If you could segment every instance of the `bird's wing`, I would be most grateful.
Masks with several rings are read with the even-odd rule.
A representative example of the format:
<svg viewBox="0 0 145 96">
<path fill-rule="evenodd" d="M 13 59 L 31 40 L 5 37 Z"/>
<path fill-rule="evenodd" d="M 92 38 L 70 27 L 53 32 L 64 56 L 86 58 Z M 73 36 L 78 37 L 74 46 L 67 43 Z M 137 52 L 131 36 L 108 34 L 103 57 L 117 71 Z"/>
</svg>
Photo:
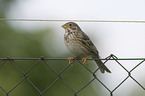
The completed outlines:
<svg viewBox="0 0 145 96">
<path fill-rule="evenodd" d="M 82 31 L 79 31 L 77 34 L 78 39 L 86 46 L 88 50 L 92 52 L 94 54 L 98 55 L 98 52 L 95 46 L 88 36 Z"/>
</svg>

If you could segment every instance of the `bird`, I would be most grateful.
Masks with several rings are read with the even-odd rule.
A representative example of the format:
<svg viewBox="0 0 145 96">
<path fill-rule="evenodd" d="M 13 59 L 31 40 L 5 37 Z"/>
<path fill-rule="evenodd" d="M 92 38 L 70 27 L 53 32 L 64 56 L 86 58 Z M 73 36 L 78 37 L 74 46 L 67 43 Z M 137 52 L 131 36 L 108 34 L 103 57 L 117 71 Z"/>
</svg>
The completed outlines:
<svg viewBox="0 0 145 96">
<path fill-rule="evenodd" d="M 86 62 L 86 59 L 91 57 L 91 59 L 92 57 L 100 69 L 101 73 L 105 73 L 105 71 L 109 73 L 111 73 L 111 72 L 103 63 L 100 59 L 99 52 L 98 53 L 97 49 L 93 43 L 90 39 L 82 30 L 75 22 L 67 22 L 69 23 L 65 23 L 65 24 L 61 26 L 65 29 L 64 40 L 66 46 L 71 53 L 80 58 L 82 58 L 83 64 L 87 63 Z M 69 59 L 69 64 L 71 59 L 72 61 L 73 59 L 73 57 L 69 57 L 71 58 L 67 58 Z"/>
</svg>

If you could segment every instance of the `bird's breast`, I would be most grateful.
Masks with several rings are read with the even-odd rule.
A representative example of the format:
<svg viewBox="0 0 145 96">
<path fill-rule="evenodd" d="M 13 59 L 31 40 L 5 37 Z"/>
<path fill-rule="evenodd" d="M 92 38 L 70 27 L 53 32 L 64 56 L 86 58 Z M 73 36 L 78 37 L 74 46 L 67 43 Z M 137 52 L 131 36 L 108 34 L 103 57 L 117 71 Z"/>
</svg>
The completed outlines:
<svg viewBox="0 0 145 96">
<path fill-rule="evenodd" d="M 84 57 L 88 56 L 88 54 L 90 54 L 87 49 L 83 46 L 82 45 L 79 41 L 73 40 L 68 40 L 70 41 L 65 41 L 65 44 L 69 51 L 75 55 L 75 56 Z"/>
</svg>

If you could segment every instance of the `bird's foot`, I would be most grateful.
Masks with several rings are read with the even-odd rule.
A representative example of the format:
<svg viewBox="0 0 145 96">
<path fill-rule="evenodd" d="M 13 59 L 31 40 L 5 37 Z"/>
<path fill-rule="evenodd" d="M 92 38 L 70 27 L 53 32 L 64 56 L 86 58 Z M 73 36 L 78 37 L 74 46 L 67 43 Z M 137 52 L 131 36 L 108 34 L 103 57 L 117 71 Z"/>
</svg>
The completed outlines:
<svg viewBox="0 0 145 96">
<path fill-rule="evenodd" d="M 85 60 L 89 58 L 89 56 L 86 56 L 88 57 L 84 57 L 82 60 L 84 65 L 85 63 L 86 65 L 87 60 Z"/>
<path fill-rule="evenodd" d="M 71 62 L 74 58 L 72 57 L 70 57 L 66 60 L 69 60 L 69 65 Z"/>
</svg>

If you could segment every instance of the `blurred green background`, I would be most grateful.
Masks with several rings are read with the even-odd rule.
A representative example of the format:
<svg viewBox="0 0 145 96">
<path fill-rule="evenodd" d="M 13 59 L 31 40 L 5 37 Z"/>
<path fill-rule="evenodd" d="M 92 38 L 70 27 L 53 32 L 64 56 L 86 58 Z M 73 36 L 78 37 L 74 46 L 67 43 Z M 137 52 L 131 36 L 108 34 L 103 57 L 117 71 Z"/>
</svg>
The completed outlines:
<svg viewBox="0 0 145 96">
<path fill-rule="evenodd" d="M 4 58 L 8 56 L 17 58 L 38 58 L 41 56 L 43 56 L 47 58 L 53 58 L 46 51 L 42 46 L 43 41 L 42 43 L 44 37 L 47 35 L 48 37 L 49 50 L 53 49 L 53 45 L 49 42 L 53 41 L 53 40 L 52 36 L 55 29 L 51 29 L 49 28 L 40 30 L 34 33 L 32 32 L 25 32 L 25 30 L 18 30 L 22 32 L 17 32 L 17 30 L 15 30 L 9 25 L 8 21 L 0 21 L 0 58 Z M 56 73 L 49 68 L 44 62 L 41 61 L 27 73 L 28 77 L 34 84 L 42 92 L 58 77 Z M 88 71 L 79 64 L 75 63 L 74 64 L 74 65 L 70 67 L 64 72 L 62 74 L 62 79 L 76 92 L 88 82 L 89 82 L 91 76 L 90 76 Z M 22 72 L 16 68 L 13 64 L 8 61 L 5 61 L 7 62 L 0 66 L 0 86 L 7 92 L 8 92 L 17 85 L 19 81 L 23 79 L 24 76 Z M 16 88 L 9 93 L 9 96 L 38 96 L 40 95 L 38 91 L 25 79 L 16 87 Z M 60 80 L 59 80 L 51 86 L 46 92 L 44 92 L 43 96 L 74 96 L 74 93 Z M 7 13 L 11 7 L 11 5 L 15 2 L 17 2 L 17 0 L 0 0 L 0 18 L 5 18 Z M 15 64 L 25 72 L 38 60 L 14 60 L 14 64 Z M 68 61 L 60 60 L 49 60 L 48 63 L 52 67 L 59 73 L 64 67 L 68 65 Z M 80 96 L 97 96 L 97 92 L 98 90 L 99 92 L 99 86 L 97 91 L 93 88 L 92 89 L 91 83 L 90 85 L 85 88 L 85 89 L 78 93 L 79 95 Z M 0 96 L 6 96 L 6 94 L 1 88 L 0 91 Z M 65 56 L 58 56 L 60 58 Z M 3 63 L 2 59 L 0 62 Z M 58 53 L 53 53 L 56 54 Z M 92 67 L 93 68 L 94 64 Z"/>
</svg>

